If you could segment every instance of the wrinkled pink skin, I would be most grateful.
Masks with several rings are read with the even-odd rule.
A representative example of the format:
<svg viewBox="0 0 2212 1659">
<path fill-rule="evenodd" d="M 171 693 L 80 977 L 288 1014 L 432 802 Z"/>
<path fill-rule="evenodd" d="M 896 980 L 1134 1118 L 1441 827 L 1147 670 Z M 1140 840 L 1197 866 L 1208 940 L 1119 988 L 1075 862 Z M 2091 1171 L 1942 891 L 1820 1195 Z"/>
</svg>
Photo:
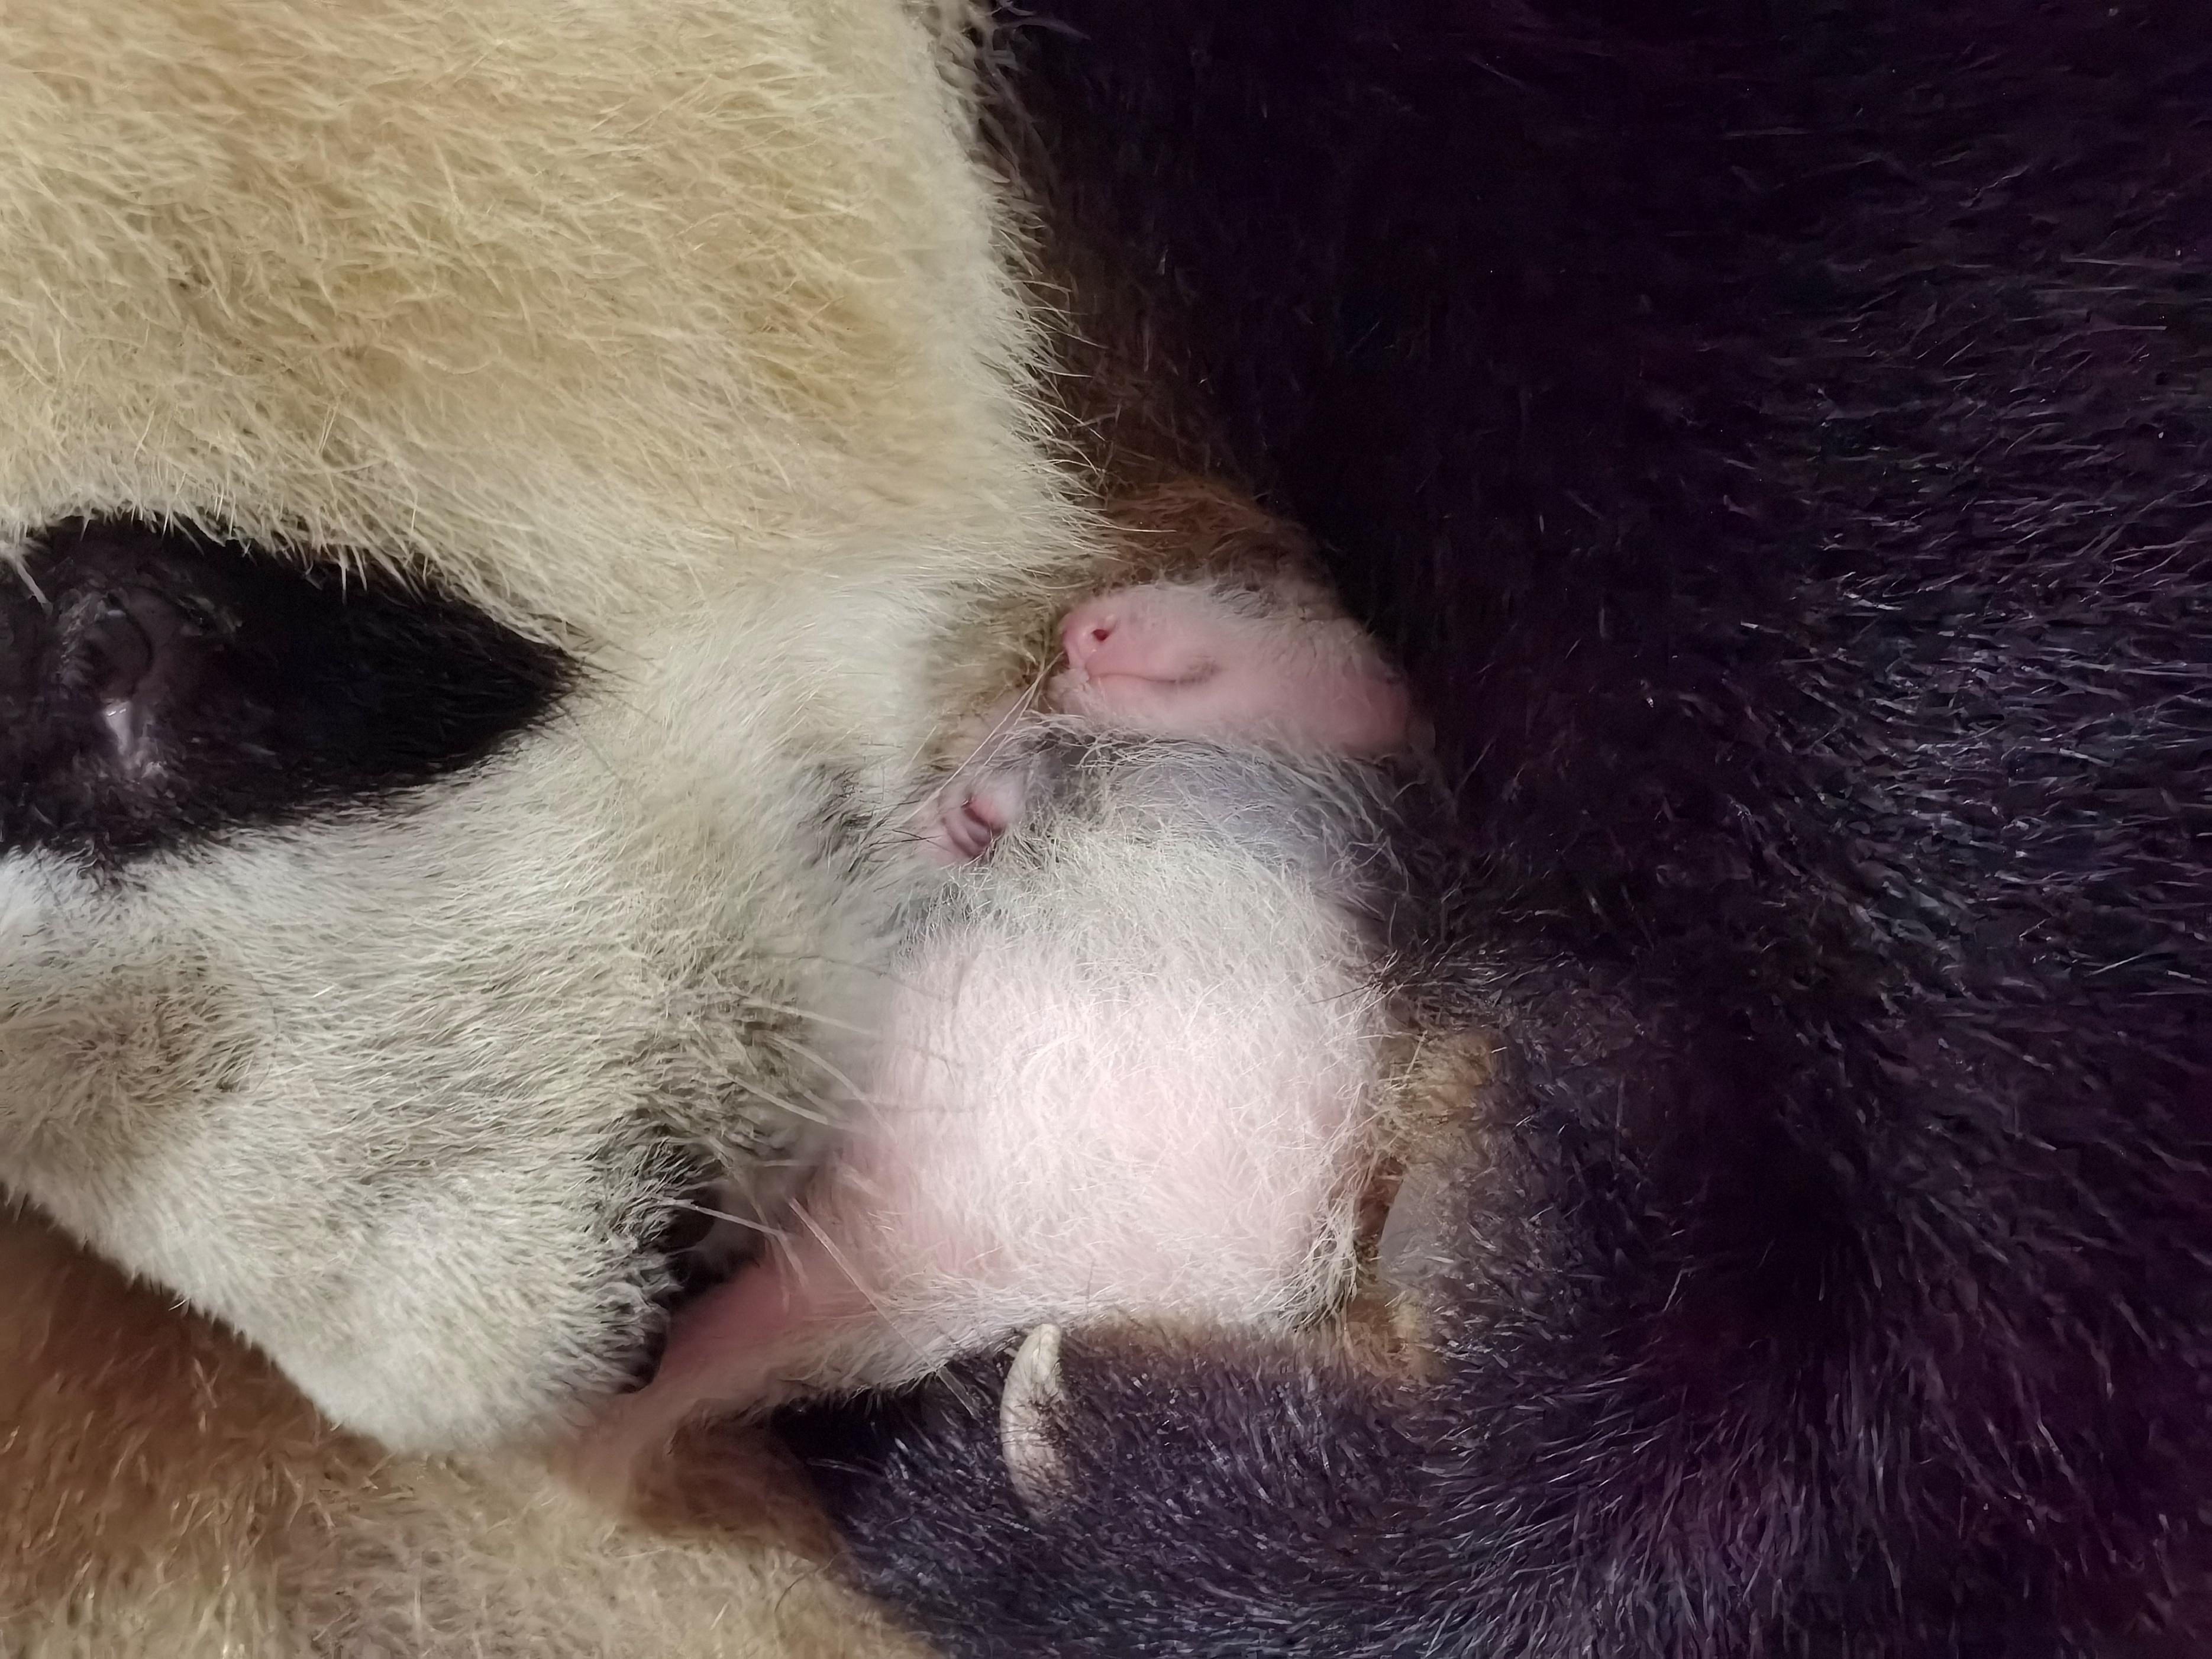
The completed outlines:
<svg viewBox="0 0 2212 1659">
<path fill-rule="evenodd" d="M 1046 711 L 1079 716 L 1104 729 L 1157 736 L 1260 741 L 1296 751 L 1363 758 L 1379 757 L 1407 748 L 1413 716 L 1406 688 L 1356 623 L 1332 613 L 1315 614 L 1297 592 L 1232 596 L 1212 586 L 1158 582 L 1099 595 L 1069 611 L 1060 628 L 1066 666 L 1045 687 Z M 952 865 L 980 856 L 1022 811 L 1022 780 L 985 766 L 968 768 L 926 810 L 920 830 L 926 847 L 939 861 Z M 989 726 L 995 731 L 1015 714 L 1011 702 L 994 711 Z"/>
<path fill-rule="evenodd" d="M 1048 698 L 1060 711 L 1091 718 L 1102 726 L 1162 736 L 1221 737 L 1278 741 L 1288 747 L 1356 757 L 1373 757 L 1397 750 L 1406 743 L 1410 709 L 1405 689 L 1356 624 L 1343 617 L 1305 615 L 1291 602 L 1259 615 L 1229 605 L 1216 590 L 1196 586 L 1155 584 L 1103 595 L 1075 608 L 1062 623 L 1060 635 L 1068 667 L 1052 682 Z"/>
<path fill-rule="evenodd" d="M 1272 594 L 1161 582 L 1111 592 L 1075 607 L 1060 625 L 1066 666 L 1044 686 L 1042 708 L 1109 730 L 1151 735 L 1261 742 L 1294 752 L 1372 758 L 1408 747 L 1412 715 L 1405 687 L 1357 626 L 1291 589 Z M 822 1337 L 862 1328 L 876 1313 L 844 1262 L 839 1240 L 802 1216 L 799 1231 L 759 1263 L 702 1297 L 677 1323 L 655 1380 L 607 1412 L 580 1448 L 579 1467 L 586 1480 L 615 1481 L 693 1413 L 711 1403 L 732 1410 L 772 1399 L 793 1357 L 815 1352 Z M 870 1260 L 880 1260 L 886 1243 L 914 1255 L 987 1260 L 994 1240 L 942 1237 L 942 1209 L 914 1183 L 947 1179 L 993 1180 L 992 1125 L 926 1110 L 876 1129 L 862 1158 L 870 1212 L 830 1223 L 864 1228 Z M 918 814 L 917 830 L 936 860 L 951 866 L 980 858 L 1023 811 L 1025 778 L 1019 766 L 994 769 L 988 759 L 994 738 L 1024 714 L 1022 702 L 1010 699 L 981 724 L 978 752 Z M 1221 1194 L 1222 1205 L 1249 1195 Z"/>
</svg>

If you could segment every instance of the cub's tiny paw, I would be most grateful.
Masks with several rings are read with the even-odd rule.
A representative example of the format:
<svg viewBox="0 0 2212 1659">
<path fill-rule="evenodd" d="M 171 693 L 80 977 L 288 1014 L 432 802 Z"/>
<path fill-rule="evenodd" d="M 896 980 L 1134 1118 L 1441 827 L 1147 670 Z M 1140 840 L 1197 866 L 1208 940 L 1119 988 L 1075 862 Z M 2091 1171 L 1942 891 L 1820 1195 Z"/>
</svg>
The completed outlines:
<svg viewBox="0 0 2212 1659">
<path fill-rule="evenodd" d="M 956 776 L 927 801 L 920 812 L 917 830 L 927 855 L 935 861 L 951 866 L 981 858 L 1019 816 L 1026 796 L 1025 780 L 1017 769 Z"/>
<path fill-rule="evenodd" d="M 981 858 L 1021 815 L 1028 803 L 1030 776 L 1018 743 L 1009 738 L 1027 713 L 1027 698 L 1016 695 L 1004 699 L 967 726 L 958 737 L 959 763 L 948 778 L 913 811 L 912 828 L 927 858 L 944 866 L 956 866 Z"/>
</svg>

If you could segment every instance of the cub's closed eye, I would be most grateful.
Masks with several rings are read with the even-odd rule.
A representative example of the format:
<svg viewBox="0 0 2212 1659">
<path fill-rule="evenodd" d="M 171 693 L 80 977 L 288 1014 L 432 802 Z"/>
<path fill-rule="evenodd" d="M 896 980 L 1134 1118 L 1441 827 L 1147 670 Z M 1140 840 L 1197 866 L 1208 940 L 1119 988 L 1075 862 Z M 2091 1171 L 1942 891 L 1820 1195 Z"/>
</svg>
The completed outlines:
<svg viewBox="0 0 2212 1659">
<path fill-rule="evenodd" d="M 542 717 L 576 676 L 568 658 L 463 604 L 356 570 L 338 575 L 191 530 L 125 519 L 67 520 L 33 538 L 12 575 L 0 572 L 0 851 L 40 847 L 111 865 L 240 827 L 276 823 L 415 787 L 474 763 Z"/>
</svg>

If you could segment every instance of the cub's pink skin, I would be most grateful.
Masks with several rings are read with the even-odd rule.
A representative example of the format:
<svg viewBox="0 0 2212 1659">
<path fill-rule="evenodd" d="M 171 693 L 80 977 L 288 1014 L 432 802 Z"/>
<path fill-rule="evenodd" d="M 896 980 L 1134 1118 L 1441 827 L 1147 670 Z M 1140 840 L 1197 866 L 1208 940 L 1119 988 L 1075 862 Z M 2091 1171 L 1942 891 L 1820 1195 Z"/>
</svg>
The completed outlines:
<svg viewBox="0 0 2212 1659">
<path fill-rule="evenodd" d="M 1021 694 L 1003 699 L 975 725 L 975 738 L 952 776 L 917 811 L 914 826 L 926 855 L 933 862 L 950 866 L 980 857 L 1022 812 L 1028 793 L 1028 780 L 1021 766 L 1004 764 L 995 758 L 1009 735 L 1029 712 L 1029 696 Z"/>
<path fill-rule="evenodd" d="M 1380 758 L 1407 746 L 1412 709 L 1404 684 L 1356 623 L 1316 605 L 1297 587 L 1259 592 L 1207 584 L 1160 582 L 1103 594 L 1074 608 L 1063 621 L 1060 635 L 1068 666 L 1047 687 L 1049 706 L 1110 727 L 1158 735 L 1267 741 L 1295 750 L 1356 758 Z"/>
<path fill-rule="evenodd" d="M 605 1413 L 575 1452 L 585 1480 L 616 1489 L 692 1414 L 761 1409 L 795 1393 L 909 1381 L 978 1345 L 1060 1318 L 1112 1315 L 1286 1328 L 1334 1291 L 1354 1220 L 1352 1176 L 1382 1065 L 1384 1000 L 1328 854 L 1283 855 L 1284 842 L 1346 785 L 1334 763 L 1407 747 L 1410 715 L 1403 687 L 1356 627 L 1300 592 L 1162 582 L 1104 596 L 1071 611 L 1061 628 L 1068 660 L 1036 703 L 1012 698 L 977 721 L 975 751 L 921 815 L 916 830 L 947 871 L 946 896 L 904 943 L 841 1143 L 765 1257 L 684 1311 L 652 1382 Z M 1208 739 L 1244 757 L 1179 744 L 1091 775 L 1079 812 L 1040 805 L 1053 786 L 1033 738 L 1040 716 L 1101 732 Z M 1026 837 L 1020 859 L 983 856 L 1007 832 Z M 1380 834 L 1346 798 L 1349 839 Z"/>
<path fill-rule="evenodd" d="M 1160 736 L 1262 742 L 1295 751 L 1367 760 L 1401 752 L 1410 746 L 1413 711 L 1405 684 L 1358 624 L 1329 607 L 1318 591 L 1291 581 L 1261 590 L 1211 582 L 1162 582 L 1118 590 L 1088 600 L 1068 612 L 1059 629 L 1066 665 L 1044 688 L 1043 711 L 1077 716 L 1103 729 Z M 992 768 L 988 738 L 921 813 L 920 835 L 933 860 L 951 865 L 980 856 L 1022 809 L 1024 781 L 1018 771 Z M 988 729 L 1001 732 L 1019 713 L 1012 702 L 994 710 Z"/>
<path fill-rule="evenodd" d="M 1020 769 L 996 767 L 980 761 L 967 765 L 925 806 L 920 831 L 926 853 L 934 861 L 949 866 L 980 857 L 1021 813 L 1027 796 L 1026 780 Z"/>
</svg>

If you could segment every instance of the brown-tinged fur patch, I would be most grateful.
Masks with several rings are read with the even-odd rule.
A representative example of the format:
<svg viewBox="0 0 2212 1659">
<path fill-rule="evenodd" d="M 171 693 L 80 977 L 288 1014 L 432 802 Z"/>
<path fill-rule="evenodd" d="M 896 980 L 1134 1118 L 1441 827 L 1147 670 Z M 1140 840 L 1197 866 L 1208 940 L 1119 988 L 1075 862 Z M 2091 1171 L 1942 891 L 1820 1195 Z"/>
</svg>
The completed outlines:
<svg viewBox="0 0 2212 1659">
<path fill-rule="evenodd" d="M 769 1462 L 741 1487 L 733 1458 L 716 1487 L 715 1522 L 665 1510 L 626 1522 L 593 1515 L 521 1462 L 393 1459 L 323 1423 L 263 1358 L 19 1216 L 0 1224 L 0 1474 L 11 1498 L 0 1515 L 0 1650 L 52 1659 L 262 1659 L 307 1655 L 774 1656 L 774 1659 L 893 1659 L 906 1645 L 823 1574 L 824 1534 L 793 1484 Z"/>
</svg>

